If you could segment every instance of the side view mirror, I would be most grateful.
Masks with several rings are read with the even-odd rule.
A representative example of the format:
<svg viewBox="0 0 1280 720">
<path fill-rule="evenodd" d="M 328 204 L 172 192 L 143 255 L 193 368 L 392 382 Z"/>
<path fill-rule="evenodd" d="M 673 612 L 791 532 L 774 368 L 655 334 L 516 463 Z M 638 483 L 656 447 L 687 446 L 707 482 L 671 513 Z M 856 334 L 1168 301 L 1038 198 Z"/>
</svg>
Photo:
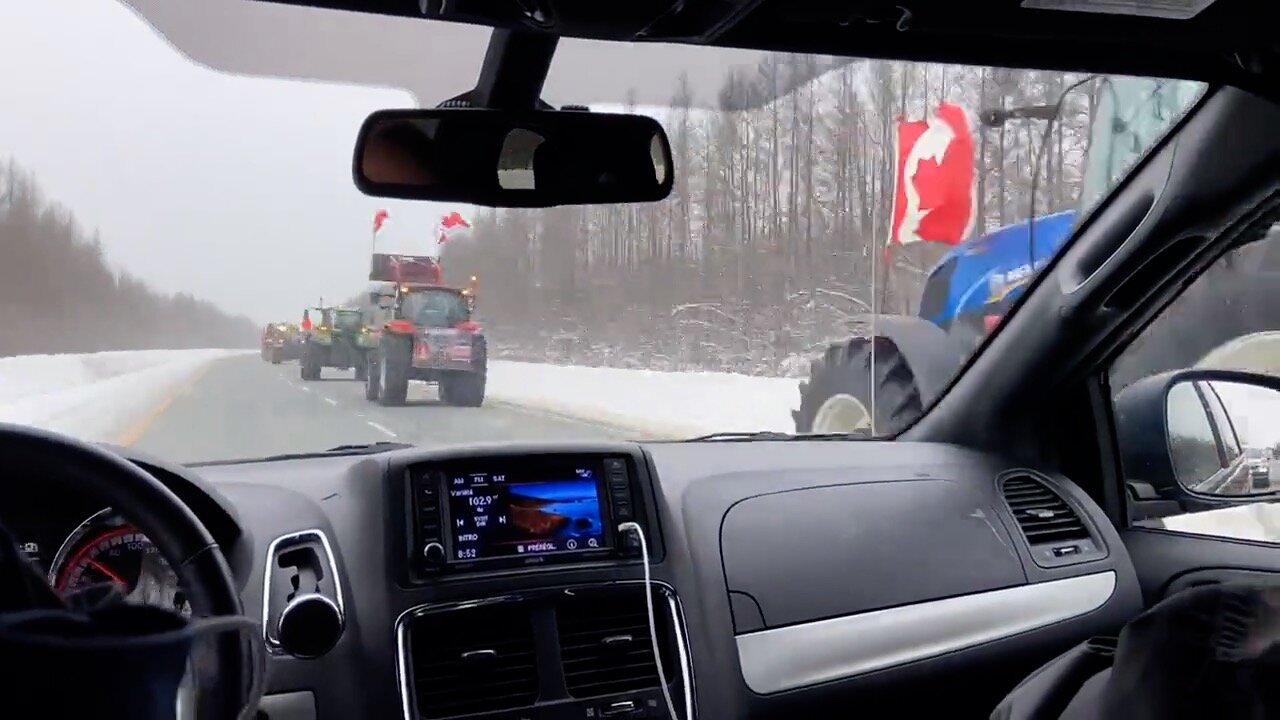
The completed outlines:
<svg viewBox="0 0 1280 720">
<path fill-rule="evenodd" d="M 658 201 L 668 196 L 673 183 L 670 145 L 666 133 L 656 120 L 642 115 L 596 113 L 580 111 L 508 111 L 474 108 L 440 108 L 413 110 L 383 110 L 368 116 L 358 135 L 352 164 L 356 187 L 369 196 L 464 203 L 494 207 L 537 207 Z"/>
<path fill-rule="evenodd" d="M 1152 509 L 1172 501 L 1180 507 L 1172 512 L 1195 512 L 1229 504 L 1257 502 L 1259 496 L 1280 495 L 1280 458 L 1273 459 L 1273 450 L 1280 441 L 1280 377 L 1228 370 L 1190 369 L 1163 373 L 1139 380 L 1118 393 L 1115 403 L 1119 446 L 1131 503 Z M 1170 514 L 1167 509 L 1149 514 Z"/>
</svg>

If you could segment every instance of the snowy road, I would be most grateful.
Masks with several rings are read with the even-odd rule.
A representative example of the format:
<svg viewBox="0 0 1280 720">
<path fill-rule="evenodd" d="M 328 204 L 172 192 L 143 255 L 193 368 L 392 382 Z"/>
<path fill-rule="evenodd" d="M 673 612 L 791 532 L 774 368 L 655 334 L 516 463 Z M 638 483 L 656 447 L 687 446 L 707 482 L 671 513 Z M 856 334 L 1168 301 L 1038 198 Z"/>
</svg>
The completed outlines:
<svg viewBox="0 0 1280 720">
<path fill-rule="evenodd" d="M 251 457 L 329 448 L 341 444 L 399 440 L 421 446 L 482 441 L 519 440 L 591 440 L 623 438 L 627 433 L 586 422 L 490 401 L 480 408 L 457 408 L 438 403 L 433 387 L 412 383 L 409 404 L 403 407 L 384 408 L 364 399 L 363 384 L 354 380 L 351 373 L 326 369 L 322 381 L 302 383 L 296 362 L 271 366 L 252 354 L 213 361 L 163 399 L 118 437 L 116 441 L 179 462 Z"/>
</svg>

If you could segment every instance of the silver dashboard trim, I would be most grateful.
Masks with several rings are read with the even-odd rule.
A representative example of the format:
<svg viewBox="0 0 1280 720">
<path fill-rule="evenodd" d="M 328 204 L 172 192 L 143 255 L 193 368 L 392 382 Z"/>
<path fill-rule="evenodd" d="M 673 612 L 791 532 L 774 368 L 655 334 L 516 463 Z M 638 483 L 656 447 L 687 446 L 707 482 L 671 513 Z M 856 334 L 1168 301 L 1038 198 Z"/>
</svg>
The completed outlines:
<svg viewBox="0 0 1280 720">
<path fill-rule="evenodd" d="M 995 641 L 1091 612 L 1104 605 L 1114 595 L 1117 579 L 1114 570 L 910 605 L 737 635 L 736 640 L 743 678 L 750 690 L 766 695 L 859 675 Z"/>
<path fill-rule="evenodd" d="M 336 597 L 334 601 L 338 611 L 340 623 L 344 628 L 346 615 L 341 578 L 339 574 L 331 544 L 325 532 L 318 527 L 284 534 L 277 537 L 270 543 L 266 552 L 263 579 L 262 608 L 262 630 L 264 642 L 269 653 L 280 656 L 283 652 L 272 632 L 269 615 L 270 607 L 272 566 L 282 545 L 310 539 L 316 539 L 324 550 L 326 564 L 331 576 Z"/>
<path fill-rule="evenodd" d="M 409 608 L 398 616 L 394 625 L 396 652 L 396 675 L 400 690 L 403 718 L 407 720 L 417 720 L 411 682 L 408 674 L 407 659 L 409 655 L 408 636 L 409 621 L 428 614 L 508 602 L 516 602 L 553 593 L 583 589 L 637 585 L 645 585 L 643 580 L 621 580 L 617 581 L 540 588 L 468 600 L 425 603 Z M 684 705 L 685 720 L 693 720 L 695 707 L 694 675 L 685 629 L 685 620 L 681 604 L 673 587 L 665 582 L 655 581 L 651 584 L 666 596 L 676 638 Z"/>
</svg>

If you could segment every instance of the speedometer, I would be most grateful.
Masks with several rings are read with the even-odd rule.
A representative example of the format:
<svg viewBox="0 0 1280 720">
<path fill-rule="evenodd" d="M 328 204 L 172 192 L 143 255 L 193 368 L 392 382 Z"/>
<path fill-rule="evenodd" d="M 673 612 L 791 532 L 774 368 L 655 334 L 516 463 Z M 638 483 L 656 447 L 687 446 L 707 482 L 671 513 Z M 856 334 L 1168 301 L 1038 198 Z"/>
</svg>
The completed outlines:
<svg viewBox="0 0 1280 720">
<path fill-rule="evenodd" d="M 67 594 L 91 585 L 110 583 L 117 585 L 128 601 L 178 610 L 184 614 L 190 614 L 189 604 L 179 584 L 176 574 L 145 535 L 107 509 L 82 523 L 61 546 L 50 568 L 49 581 L 59 593 Z"/>
</svg>

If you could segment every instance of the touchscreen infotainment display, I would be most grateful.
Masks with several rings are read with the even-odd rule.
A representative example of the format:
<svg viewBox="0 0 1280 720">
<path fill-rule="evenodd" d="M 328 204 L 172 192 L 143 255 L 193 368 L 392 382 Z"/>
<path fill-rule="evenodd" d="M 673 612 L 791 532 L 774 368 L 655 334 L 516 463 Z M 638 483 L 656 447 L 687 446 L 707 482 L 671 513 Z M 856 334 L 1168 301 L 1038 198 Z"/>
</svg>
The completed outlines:
<svg viewBox="0 0 1280 720">
<path fill-rule="evenodd" d="M 451 548 L 454 562 L 527 555 L 532 556 L 566 552 L 581 552 L 606 548 L 610 536 L 605 527 L 603 490 L 598 469 L 586 466 L 570 466 L 562 469 L 519 472 L 457 472 L 446 475 Z"/>
</svg>

